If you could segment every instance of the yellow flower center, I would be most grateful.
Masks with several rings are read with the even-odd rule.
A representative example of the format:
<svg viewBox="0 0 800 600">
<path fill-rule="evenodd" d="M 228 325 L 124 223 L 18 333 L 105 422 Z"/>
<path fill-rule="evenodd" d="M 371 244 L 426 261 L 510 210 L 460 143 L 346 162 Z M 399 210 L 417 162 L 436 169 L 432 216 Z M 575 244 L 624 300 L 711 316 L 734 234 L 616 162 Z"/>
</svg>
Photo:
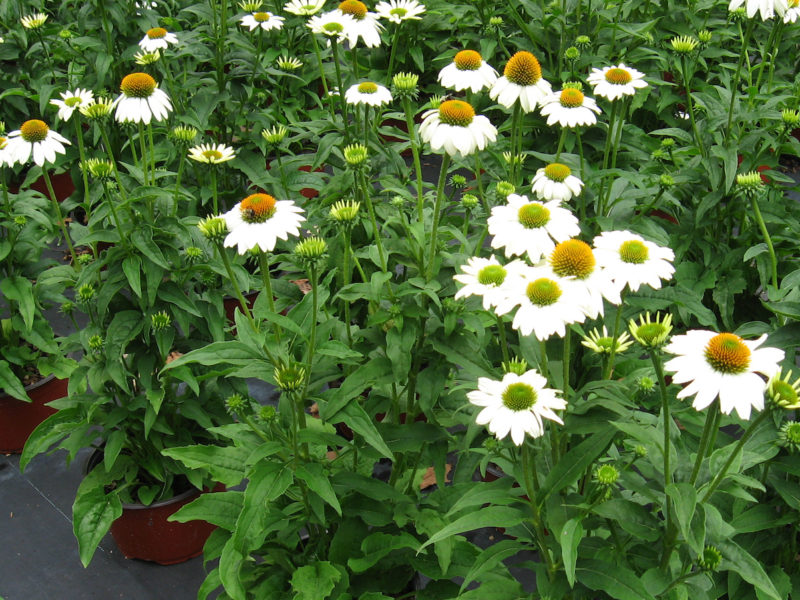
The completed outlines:
<svg viewBox="0 0 800 600">
<path fill-rule="evenodd" d="M 408 12 L 406 8 L 397 7 L 390 10 L 389 14 L 398 16 L 401 18 L 405 16 Z"/>
<path fill-rule="evenodd" d="M 649 251 L 646 245 L 642 242 L 638 240 L 631 240 L 623 242 L 619 249 L 620 257 L 623 262 L 634 264 L 644 264 L 648 259 L 649 255 Z"/>
<path fill-rule="evenodd" d="M 797 8 L 799 5 L 800 7 L 800 0 L 788 0 L 788 7 L 791 8 Z"/>
<path fill-rule="evenodd" d="M 521 382 L 509 384 L 502 394 L 502 401 L 504 406 L 515 412 L 523 411 L 529 409 L 535 404 L 537 397 L 536 391 L 528 384 Z"/>
<path fill-rule="evenodd" d="M 21 129 L 21 136 L 26 142 L 33 143 L 40 142 L 46 139 L 49 129 L 48 125 L 44 121 L 33 119 L 35 120 L 29 120 L 22 124 Z"/>
<path fill-rule="evenodd" d="M 541 79 L 542 73 L 540 64 L 534 55 L 526 51 L 519 51 L 512 56 L 507 63 L 504 70 L 504 76 L 511 82 L 521 86 L 526 86 L 533 85 Z"/>
<path fill-rule="evenodd" d="M 442 103 L 439 108 L 439 113 L 440 121 L 447 124 L 464 127 L 468 126 L 473 120 L 475 112 L 472 106 L 467 102 L 459 100 L 449 100 Z"/>
<path fill-rule="evenodd" d="M 7 138 L 2 136 L 0 136 L 0 150 L 2 150 L 7 144 Z"/>
<path fill-rule="evenodd" d="M 365 94 L 373 94 L 377 92 L 378 88 L 377 84 L 370 82 L 363 82 L 358 85 L 358 92 Z"/>
<path fill-rule="evenodd" d="M 605 75 L 606 81 L 615 85 L 624 85 L 629 83 L 632 81 L 632 77 L 629 71 L 619 68 L 612 68 L 607 71 Z"/>
<path fill-rule="evenodd" d="M 339 10 L 344 14 L 348 14 L 358 20 L 363 19 L 367 13 L 367 8 L 365 4 L 359 0 L 346 0 L 339 5 Z"/>
<path fill-rule="evenodd" d="M 505 279 L 507 272 L 501 265 L 489 265 L 480 270 L 477 277 L 479 283 L 483 285 L 501 285 Z"/>
<path fill-rule="evenodd" d="M 152 28 L 147 31 L 147 35 L 149 39 L 160 39 L 165 37 L 167 33 L 166 29 L 158 27 L 159 28 Z"/>
<path fill-rule="evenodd" d="M 268 21 L 271 17 L 272 16 L 270 13 L 266 12 L 258 12 L 253 14 L 253 17 L 255 21 L 260 23 Z"/>
<path fill-rule="evenodd" d="M 128 97 L 142 98 L 146 98 L 152 95 L 156 87 L 156 83 L 153 77 L 145 73 L 133 73 L 124 77 L 120 86 L 121 91 Z"/>
<path fill-rule="evenodd" d="M 771 386 L 771 393 L 774 398 L 785 404 L 790 406 L 795 405 L 798 401 L 798 394 L 794 387 L 786 381 L 782 380 L 775 380 Z"/>
<path fill-rule="evenodd" d="M 471 50 L 462 50 L 455 55 L 454 60 L 457 69 L 463 71 L 470 71 L 479 69 L 482 63 L 482 57 L 478 52 Z"/>
<path fill-rule="evenodd" d="M 548 179 L 558 182 L 562 182 L 571 175 L 571 169 L 566 165 L 559 163 L 553 163 L 545 166 L 545 174 Z"/>
<path fill-rule="evenodd" d="M 269 219 L 275 212 L 276 208 L 276 201 L 274 197 L 267 194 L 257 193 L 249 196 L 242 201 L 240 205 L 240 210 L 242 218 L 245 222 L 252 223 L 262 223 Z"/>
<path fill-rule="evenodd" d="M 556 303 L 562 294 L 562 290 L 556 281 L 546 278 L 540 278 L 528 284 L 526 294 L 532 304 L 539 306 L 547 306 Z"/>
<path fill-rule="evenodd" d="M 77 97 L 71 97 L 64 100 L 64 103 L 69 107 L 73 108 L 81 104 L 82 100 L 81 98 L 76 96 Z"/>
<path fill-rule="evenodd" d="M 560 95 L 560 103 L 563 107 L 574 108 L 582 106 L 584 99 L 584 94 L 579 90 L 572 88 L 563 89 Z"/>
<path fill-rule="evenodd" d="M 709 342 L 705 350 L 705 357 L 708 363 L 717 371 L 728 374 L 742 373 L 747 369 L 750 363 L 750 358 L 751 352 L 740 337 L 731 333 L 720 333 L 712 338 Z"/>
<path fill-rule="evenodd" d="M 584 279 L 593 273 L 595 266 L 595 258 L 589 245 L 582 241 L 577 239 L 570 239 L 558 244 L 550 256 L 550 263 L 555 273 L 561 276 L 573 276 L 579 279 Z"/>
<path fill-rule="evenodd" d="M 529 203 L 521 207 L 518 211 L 518 220 L 526 229 L 534 229 L 542 227 L 548 223 L 550 219 L 550 210 L 542 204 L 534 202 L 535 203 Z"/>
<path fill-rule="evenodd" d="M 206 158 L 210 159 L 212 161 L 218 160 L 222 158 L 222 153 L 215 149 L 209 149 L 202 152 L 202 155 Z"/>
<path fill-rule="evenodd" d="M 323 25 L 322 29 L 329 33 L 341 33 L 344 28 L 340 23 L 333 22 Z"/>
</svg>

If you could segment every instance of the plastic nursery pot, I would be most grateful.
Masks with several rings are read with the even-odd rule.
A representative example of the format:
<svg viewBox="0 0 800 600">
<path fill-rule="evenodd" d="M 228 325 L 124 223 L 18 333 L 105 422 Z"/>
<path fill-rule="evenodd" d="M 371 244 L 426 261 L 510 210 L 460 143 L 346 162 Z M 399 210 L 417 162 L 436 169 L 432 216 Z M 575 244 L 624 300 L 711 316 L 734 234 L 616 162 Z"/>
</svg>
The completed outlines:
<svg viewBox="0 0 800 600">
<path fill-rule="evenodd" d="M 146 506 L 139 504 L 123 504 L 123 513 L 111 526 L 111 533 L 115 542 L 125 557 L 149 561 L 164 565 L 177 564 L 198 556 L 202 553 L 204 544 L 216 526 L 204 521 L 170 522 L 166 519 L 179 509 L 204 493 L 196 489 L 191 489 L 175 497 Z M 212 491 L 222 491 L 225 487 L 219 484 Z"/>
<path fill-rule="evenodd" d="M 227 296 L 222 300 L 227 321 L 231 325 L 235 324 L 234 316 L 237 306 L 241 312 L 241 305 L 237 297 L 231 296 Z M 243 295 L 248 308 L 252 310 L 256 299 L 259 293 L 258 291 L 252 291 Z"/>
<path fill-rule="evenodd" d="M 25 387 L 26 392 L 33 402 L 28 403 L 6 395 L 0 396 L 0 453 L 20 453 L 31 432 L 43 421 L 57 411 L 45 404 L 51 401 L 67 396 L 68 379 L 56 379 L 53 374 L 37 382 Z"/>
</svg>

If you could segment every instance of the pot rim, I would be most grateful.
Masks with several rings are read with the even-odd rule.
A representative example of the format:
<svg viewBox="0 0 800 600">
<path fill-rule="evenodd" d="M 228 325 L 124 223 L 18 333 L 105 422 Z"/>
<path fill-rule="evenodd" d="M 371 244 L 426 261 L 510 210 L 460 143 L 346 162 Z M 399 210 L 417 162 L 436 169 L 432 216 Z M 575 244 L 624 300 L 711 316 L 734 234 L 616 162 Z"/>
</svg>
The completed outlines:
<svg viewBox="0 0 800 600">
<path fill-rule="evenodd" d="M 50 375 L 46 376 L 39 380 L 35 382 L 23 387 L 26 393 L 37 389 L 49 383 L 56 378 L 55 374 L 51 373 Z M 7 394 L 0 395 L 0 399 L 6 400 L 7 399 L 13 399 L 26 404 L 30 404 L 30 402 L 26 402 L 13 397 Z"/>
<path fill-rule="evenodd" d="M 126 510 L 139 510 L 156 509 L 176 503 L 189 498 L 195 495 L 199 496 L 202 492 L 196 488 L 192 487 L 192 488 L 171 498 L 166 499 L 147 505 L 139 503 L 122 503 L 122 508 Z"/>
</svg>

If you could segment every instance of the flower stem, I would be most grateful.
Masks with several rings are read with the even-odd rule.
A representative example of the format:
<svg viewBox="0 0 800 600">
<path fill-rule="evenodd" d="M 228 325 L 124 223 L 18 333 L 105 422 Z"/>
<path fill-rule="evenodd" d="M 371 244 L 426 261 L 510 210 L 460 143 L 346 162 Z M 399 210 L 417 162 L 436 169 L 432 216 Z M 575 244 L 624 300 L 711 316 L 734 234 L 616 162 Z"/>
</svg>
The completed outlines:
<svg viewBox="0 0 800 600">
<path fill-rule="evenodd" d="M 127 195 L 123 186 L 116 162 L 107 132 L 104 127 L 100 127 L 101 134 L 108 158 L 111 162 L 119 192 L 123 199 L 123 201 L 127 201 Z"/>
<path fill-rule="evenodd" d="M 568 401 L 570 393 L 570 354 L 571 330 L 568 325 L 565 332 L 563 348 L 563 358 L 562 362 L 563 368 L 563 388 L 564 400 Z"/>
<path fill-rule="evenodd" d="M 396 50 L 399 44 L 398 43 L 402 22 L 396 25 L 397 26 L 393 37 L 387 74 L 386 77 L 387 82 L 392 80 L 393 72 L 393 68 L 395 60 L 396 54 Z"/>
<path fill-rule="evenodd" d="M 350 257 L 351 249 L 351 232 L 349 226 L 344 226 L 342 233 L 344 239 L 343 250 L 343 260 L 342 271 L 343 287 L 349 286 L 351 279 Z M 353 341 L 352 339 L 350 309 L 350 302 L 347 300 L 342 300 L 344 309 L 344 318 L 348 342 L 348 346 L 352 348 Z"/>
<path fill-rule="evenodd" d="M 690 478 L 689 483 L 693 485 L 696 483 L 704 457 L 706 453 L 711 432 L 718 424 L 720 414 L 720 410 L 709 410 L 706 415 L 704 427 L 700 440 L 694 465 Z"/>
<path fill-rule="evenodd" d="M 603 375 L 603 379 L 609 379 L 613 370 L 614 363 L 617 347 L 619 345 L 618 341 L 619 332 L 621 323 L 621 319 L 624 303 L 626 288 L 621 291 L 621 302 L 617 309 L 613 334 L 614 345 L 612 345 Z"/>
<path fill-rule="evenodd" d="M 334 108 L 335 101 L 334 97 L 330 94 L 324 71 L 321 54 L 318 43 L 314 34 L 312 32 L 311 36 L 312 44 L 317 60 L 324 94 L 328 102 L 329 108 L 331 115 L 332 121 L 335 122 L 335 106 Z"/>
<path fill-rule="evenodd" d="M 350 132 L 347 114 L 347 105 L 345 101 L 342 76 L 338 53 L 338 42 L 335 37 L 331 39 L 331 45 L 336 75 L 341 108 L 345 131 L 346 140 L 350 141 Z"/>
<path fill-rule="evenodd" d="M 260 251 L 259 254 L 260 269 L 262 278 L 264 285 L 264 291 L 267 295 L 268 305 L 272 314 L 277 314 L 276 308 L 274 302 L 274 297 L 271 284 L 271 280 L 268 257 L 266 252 Z M 282 333 L 281 328 L 278 324 L 273 322 L 273 325 L 277 340 L 280 342 L 282 337 Z M 312 323 L 312 332 L 315 327 L 315 323 Z"/>
<path fill-rule="evenodd" d="M 728 470 L 736 457 L 761 423 L 771 411 L 766 407 L 752 423 L 742 436 L 728 458 L 707 489 L 699 503 L 703 503 L 708 500 L 727 474 Z"/>
<path fill-rule="evenodd" d="M 373 230 L 373 232 L 379 255 L 380 265 L 382 272 L 386 273 L 388 269 L 382 242 L 382 237 L 379 230 L 370 192 L 367 183 L 366 178 L 363 171 L 359 171 L 356 175 L 361 185 L 363 197 L 367 206 L 368 212 Z"/>
<path fill-rule="evenodd" d="M 520 130 L 521 110 L 521 105 L 519 101 L 514 104 L 512 116 L 511 129 L 511 159 L 509 167 L 511 183 L 515 186 L 520 185 L 518 177 L 522 165 L 518 165 L 517 161 L 519 157 L 518 153 L 518 145 L 521 145 L 521 134 Z M 562 141 L 562 139 L 559 142 L 559 153 Z"/>
<path fill-rule="evenodd" d="M 145 136 L 144 125 L 142 121 L 139 121 L 138 125 L 139 135 L 139 139 L 141 154 L 141 160 L 140 165 L 142 170 L 144 186 L 149 184 L 148 170 L 149 162 L 147 156 L 146 141 Z"/>
<path fill-rule="evenodd" d="M 80 168 L 82 176 L 82 181 L 84 188 L 84 211 L 85 209 L 88 222 L 90 219 L 90 192 L 88 182 L 88 176 L 86 166 L 85 146 L 84 145 L 83 132 L 77 117 L 74 117 L 73 120 L 75 127 L 78 144 L 80 163 Z"/>
<path fill-rule="evenodd" d="M 657 376 L 662 404 L 663 427 L 664 431 L 663 438 L 663 455 L 664 489 L 673 482 L 670 464 L 671 442 L 670 432 L 672 425 L 668 395 L 660 351 L 654 350 L 649 354 Z M 675 534 L 673 530 L 672 513 L 669 497 L 665 494 L 664 510 L 666 534 L 664 538 L 664 547 L 661 564 L 663 568 L 668 564 L 671 554 Z"/>
<path fill-rule="evenodd" d="M 438 181 L 436 199 L 434 208 L 433 221 L 430 244 L 426 269 L 427 280 L 431 279 L 433 274 L 438 233 L 438 229 L 444 197 L 444 191 L 447 174 L 451 158 L 449 154 L 443 153 Z"/>
<path fill-rule="evenodd" d="M 778 287 L 777 266 L 777 260 L 772 241 L 760 211 L 760 210 L 757 200 L 754 195 L 751 199 L 751 204 L 755 218 L 768 249 L 770 258 L 771 270 L 772 284 L 777 291 Z"/>
<path fill-rule="evenodd" d="M 113 220 L 123 242 L 126 246 L 130 246 L 130 243 L 121 225 L 115 205 L 110 195 L 106 181 L 103 178 L 102 183 L 104 193 L 104 197 L 111 211 Z"/>
<path fill-rule="evenodd" d="M 80 270 L 80 264 L 77 260 L 77 256 L 66 226 L 65 222 L 48 173 L 47 169 L 43 165 L 42 172 L 54 210 L 56 214 L 58 223 L 63 235 L 71 256 L 74 267 L 76 270 Z"/>
<path fill-rule="evenodd" d="M 531 521 L 535 530 L 537 544 L 541 555 L 544 559 L 547 566 L 548 577 L 552 581 L 556 571 L 556 568 L 549 550 L 545 542 L 545 536 L 540 512 L 536 500 L 536 489 L 533 482 L 533 471 L 532 462 L 529 445 L 523 440 L 522 449 L 522 470 L 526 489 L 532 514 Z"/>
<path fill-rule="evenodd" d="M 503 359 L 504 363 L 509 363 L 510 359 L 508 349 L 508 345 L 504 319 L 499 315 L 495 315 L 496 317 L 498 329 L 500 340 L 500 346 Z"/>
<path fill-rule="evenodd" d="M 183 172 L 185 165 L 186 159 L 185 152 L 181 151 L 176 179 L 174 194 L 175 210 L 175 214 L 177 214 L 178 208 L 180 185 Z"/>
<path fill-rule="evenodd" d="M 687 59 L 685 55 L 681 56 L 682 74 L 687 101 L 687 106 L 690 118 L 691 125 L 695 140 L 702 156 L 706 157 L 706 151 L 697 127 L 694 108 L 690 86 Z"/>
<path fill-rule="evenodd" d="M 423 180 L 420 157 L 419 146 L 415 129 L 413 114 L 409 97 L 404 97 L 402 101 L 403 107 L 405 114 L 410 144 L 413 157 L 415 171 L 417 194 L 417 211 L 418 221 L 423 224 Z"/>
<path fill-rule="evenodd" d="M 238 299 L 244 314 L 250 321 L 254 331 L 257 331 L 253 317 L 236 279 L 234 275 L 230 261 L 222 243 L 217 243 L 216 246 L 221 257 L 229 279 Z"/>
<path fill-rule="evenodd" d="M 739 59 L 734 76 L 733 84 L 730 90 L 730 101 L 728 111 L 728 117 L 723 144 L 724 146 L 727 142 L 731 131 L 733 115 L 733 109 L 735 100 L 741 77 L 741 73 L 743 64 L 748 52 L 748 46 L 753 30 L 755 23 L 755 19 L 748 19 L 748 24 L 739 54 Z"/>
<path fill-rule="evenodd" d="M 608 125 L 606 141 L 604 148 L 600 186 L 597 196 L 598 200 L 597 215 L 604 215 L 604 195 L 605 183 L 607 174 L 606 171 L 608 167 L 613 137 L 614 127 L 619 103 L 615 101 L 612 104 Z"/>
<path fill-rule="evenodd" d="M 216 168 L 212 166 L 210 175 L 211 179 L 212 189 L 212 199 L 213 215 L 219 215 L 218 200 L 218 192 L 217 179 Z"/>
</svg>

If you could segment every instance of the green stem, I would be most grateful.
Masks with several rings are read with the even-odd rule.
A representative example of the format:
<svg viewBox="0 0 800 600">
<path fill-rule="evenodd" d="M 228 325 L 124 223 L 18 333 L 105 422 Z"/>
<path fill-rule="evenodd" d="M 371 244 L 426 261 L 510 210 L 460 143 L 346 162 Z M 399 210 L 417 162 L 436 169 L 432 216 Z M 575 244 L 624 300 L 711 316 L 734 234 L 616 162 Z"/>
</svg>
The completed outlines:
<svg viewBox="0 0 800 600">
<path fill-rule="evenodd" d="M 107 184 L 104 178 L 102 180 L 102 184 L 104 193 L 104 197 L 110 209 L 117 230 L 125 246 L 130 246 L 130 243 L 124 230 L 121 225 L 116 209 L 115 204 L 110 196 Z"/>
<path fill-rule="evenodd" d="M 316 56 L 325 98 L 328 103 L 332 121 L 335 122 L 335 98 L 330 94 L 325 75 L 321 54 L 318 43 L 314 34 L 311 34 L 312 45 Z"/>
<path fill-rule="evenodd" d="M 558 162 L 560 158 L 562 152 L 568 129 L 566 127 L 562 127 L 558 142 L 557 150 L 554 162 Z"/>
<path fill-rule="evenodd" d="M 388 269 L 382 242 L 382 237 L 379 230 L 370 192 L 367 183 L 366 178 L 363 171 L 359 171 L 356 175 L 361 185 L 363 197 L 367 206 L 368 212 L 373 230 L 374 236 L 378 251 L 382 272 L 386 273 Z"/>
<path fill-rule="evenodd" d="M 738 63 L 734 76 L 733 84 L 730 90 L 730 101 L 728 111 L 728 117 L 723 144 L 724 146 L 727 142 L 731 131 L 733 115 L 733 108 L 740 81 L 742 68 L 745 58 L 748 53 L 748 46 L 753 30 L 755 23 L 755 19 L 748 19 L 748 23 L 746 31 L 740 51 Z"/>
<path fill-rule="evenodd" d="M 410 100 L 408 97 L 403 97 L 402 103 L 405 115 L 411 149 L 413 157 L 415 171 L 417 194 L 417 212 L 418 220 L 424 227 L 423 206 L 423 179 L 421 165 L 419 148 Z"/>
<path fill-rule="evenodd" d="M 720 414 L 720 410 L 708 410 L 706 417 L 703 431 L 701 436 L 693 469 L 690 478 L 689 483 L 694 485 L 697 480 L 704 457 L 706 453 L 710 434 L 718 417 Z"/>
<path fill-rule="evenodd" d="M 721 469 L 714 478 L 701 499 L 700 503 L 706 502 L 726 476 L 728 470 L 736 457 L 742 449 L 744 445 L 750 438 L 757 428 L 770 412 L 766 407 L 752 423 L 742 436 Z"/>
<path fill-rule="evenodd" d="M 570 352 L 571 330 L 568 325 L 565 332 L 563 348 L 563 358 L 562 362 L 563 368 L 563 393 L 564 400 L 568 400 L 570 395 Z"/>
<path fill-rule="evenodd" d="M 672 424 L 669 401 L 661 356 L 657 350 L 653 350 L 649 355 L 657 376 L 662 404 L 663 426 L 664 431 L 663 438 L 663 454 L 664 490 L 672 483 L 672 476 L 670 464 L 671 442 L 671 430 Z M 672 513 L 669 497 L 665 494 L 664 509 L 666 534 L 664 538 L 664 546 L 661 564 L 663 569 L 669 563 L 675 534 L 673 530 Z"/>
<path fill-rule="evenodd" d="M 177 214 L 178 210 L 179 195 L 181 179 L 185 165 L 186 159 L 185 153 L 182 148 L 179 160 L 179 164 L 176 179 L 175 188 L 174 192 L 175 214 Z"/>
<path fill-rule="evenodd" d="M 516 162 L 519 158 L 517 151 L 518 137 L 522 138 L 519 132 L 521 115 L 521 105 L 518 100 L 514 105 L 512 116 L 511 131 L 511 146 L 510 177 L 511 183 L 516 186 L 520 185 L 518 176 L 521 170 L 521 166 Z M 559 143 L 559 149 L 561 144 L 561 139 Z"/>
<path fill-rule="evenodd" d="M 345 225 L 342 232 L 344 240 L 343 249 L 343 261 L 342 270 L 343 287 L 349 286 L 351 278 L 350 258 L 351 250 L 351 233 L 349 225 Z M 348 342 L 348 346 L 352 348 L 353 342 L 351 328 L 350 305 L 350 301 L 342 299 L 344 309 L 345 323 Z"/>
<path fill-rule="evenodd" d="M 147 157 L 146 141 L 145 134 L 144 125 L 142 121 L 138 122 L 139 139 L 141 155 L 141 160 L 140 165 L 143 176 L 143 183 L 146 187 L 149 183 L 148 170 L 149 161 Z"/>
<path fill-rule="evenodd" d="M 772 241 L 760 211 L 759 205 L 755 196 L 751 196 L 751 204 L 755 218 L 765 242 L 767 246 L 770 257 L 772 284 L 776 290 L 778 289 L 777 260 Z"/>
<path fill-rule="evenodd" d="M 340 102 L 345 131 L 345 135 L 348 142 L 350 141 L 350 131 L 347 113 L 347 105 L 345 101 L 345 91 L 343 87 L 343 82 L 338 52 L 338 41 L 334 36 L 331 40 L 331 45 L 337 80 L 337 84 L 339 93 L 338 95 Z"/>
<path fill-rule="evenodd" d="M 545 542 L 546 536 L 545 536 L 540 513 L 536 500 L 536 488 L 533 483 L 533 472 L 532 463 L 533 461 L 529 455 L 530 451 L 527 440 L 522 443 L 522 467 L 523 475 L 532 515 L 531 521 L 535 530 L 537 544 L 541 555 L 544 559 L 547 566 L 548 577 L 552 581 L 557 570 L 550 552 Z"/>
<path fill-rule="evenodd" d="M 445 196 L 444 191 L 448 169 L 451 159 L 450 154 L 444 153 L 442 159 L 438 181 L 436 199 L 434 209 L 431 239 L 426 267 L 426 279 L 430 280 L 433 275 L 438 233 L 438 228 L 440 220 L 443 201 Z"/>
<path fill-rule="evenodd" d="M 397 25 L 393 38 L 391 47 L 389 64 L 386 78 L 387 82 L 392 80 L 393 72 L 393 68 L 395 60 L 398 43 L 402 22 Z"/>
<path fill-rule="evenodd" d="M 605 183 L 607 175 L 606 171 L 608 167 L 614 131 L 614 127 L 618 110 L 618 102 L 612 102 L 611 113 L 610 111 L 606 140 L 604 148 L 603 159 L 602 163 L 600 187 L 597 196 L 598 200 L 597 215 L 604 215 L 604 193 Z"/>
<path fill-rule="evenodd" d="M 694 137 L 702 156 L 706 157 L 706 151 L 697 127 L 694 108 L 690 86 L 687 59 L 685 55 L 682 55 L 681 60 L 683 81 L 687 100 L 687 106 L 690 118 L 691 125 Z"/>
<path fill-rule="evenodd" d="M 73 114 L 73 121 L 75 125 L 76 137 L 77 137 L 82 177 L 82 181 L 84 188 L 84 209 L 87 215 L 87 222 L 90 221 L 90 192 L 88 182 L 88 176 L 86 166 L 85 146 L 84 145 L 83 133 L 79 119 Z"/>
<path fill-rule="evenodd" d="M 216 245 L 223 262 L 225 268 L 230 282 L 238 299 L 243 312 L 250 322 L 255 332 L 257 330 L 254 319 L 247 303 L 238 284 L 238 282 L 234 275 L 230 260 L 224 247 L 220 241 Z"/>
<path fill-rule="evenodd" d="M 540 350 L 541 358 L 539 366 L 540 371 L 545 378 L 549 380 L 549 363 L 547 355 L 546 340 L 539 340 L 540 344 Z"/>
<path fill-rule="evenodd" d="M 127 195 L 120 176 L 115 158 L 112 151 L 112 147 L 107 133 L 104 127 L 100 126 L 101 135 L 106 151 L 106 153 L 112 165 L 119 193 L 125 202 L 127 199 Z"/>
<path fill-rule="evenodd" d="M 495 315 L 496 317 L 498 329 L 500 340 L 500 345 L 501 351 L 503 358 L 504 363 L 510 363 L 510 358 L 508 350 L 508 345 L 505 327 L 505 323 L 501 315 Z"/>
<path fill-rule="evenodd" d="M 57 199 L 46 167 L 42 166 L 42 172 L 46 185 L 57 219 L 58 223 L 63 235 L 71 256 L 73 265 L 76 270 L 80 270 L 80 264 L 77 259 L 77 256 L 70 237 Z"/>
<path fill-rule="evenodd" d="M 603 375 L 603 379 L 610 379 L 614 364 L 616 352 L 618 344 L 618 339 L 624 303 L 625 293 L 628 289 L 626 288 L 621 291 L 621 302 L 617 309 L 613 334 L 613 340 L 616 342 L 612 345 Z"/>
<path fill-rule="evenodd" d="M 268 257 L 266 252 L 260 251 L 259 254 L 260 269 L 263 283 L 264 283 L 264 293 L 267 294 L 268 305 L 270 310 L 273 314 L 278 314 L 277 313 L 274 301 L 274 297 L 271 284 L 271 280 Z M 277 323 L 273 322 L 273 325 L 277 340 L 280 342 L 282 337 L 282 332 L 281 328 Z M 316 325 L 312 323 L 312 329 Z"/>
<path fill-rule="evenodd" d="M 213 165 L 210 170 L 210 174 L 212 187 L 212 199 L 213 215 L 219 215 L 218 200 L 218 195 L 217 176 L 216 169 Z"/>
</svg>

